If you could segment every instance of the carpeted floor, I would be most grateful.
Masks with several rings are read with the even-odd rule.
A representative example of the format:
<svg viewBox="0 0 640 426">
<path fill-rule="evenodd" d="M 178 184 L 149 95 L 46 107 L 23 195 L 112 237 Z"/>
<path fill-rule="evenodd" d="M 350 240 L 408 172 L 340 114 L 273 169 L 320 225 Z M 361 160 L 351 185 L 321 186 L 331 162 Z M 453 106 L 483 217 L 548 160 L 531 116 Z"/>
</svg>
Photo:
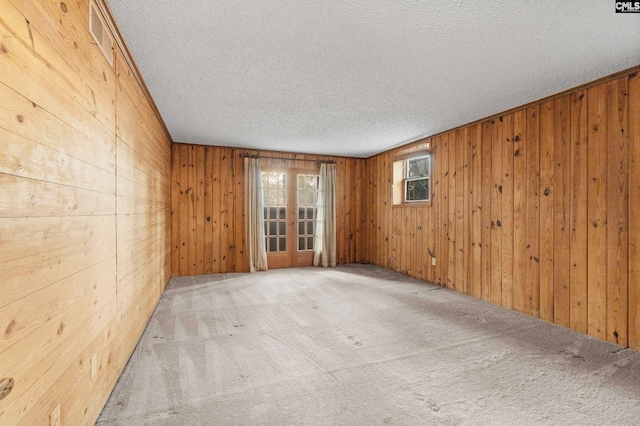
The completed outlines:
<svg viewBox="0 0 640 426">
<path fill-rule="evenodd" d="M 630 350 L 373 266 L 349 265 L 333 269 L 303 268 L 244 274 L 213 275 L 172 279 L 137 347 L 98 420 L 99 425 L 558 425 L 640 425 L 640 353 Z"/>
</svg>

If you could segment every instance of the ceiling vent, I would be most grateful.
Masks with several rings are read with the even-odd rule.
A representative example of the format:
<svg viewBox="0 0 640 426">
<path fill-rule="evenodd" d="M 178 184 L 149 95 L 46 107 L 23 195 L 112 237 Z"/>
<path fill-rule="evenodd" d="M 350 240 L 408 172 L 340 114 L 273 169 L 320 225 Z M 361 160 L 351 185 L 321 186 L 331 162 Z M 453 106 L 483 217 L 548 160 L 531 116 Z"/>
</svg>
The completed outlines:
<svg viewBox="0 0 640 426">
<path fill-rule="evenodd" d="M 113 39 L 111 35 L 100 11 L 93 1 L 91 1 L 89 11 L 89 30 L 94 39 L 109 63 L 113 68 Z"/>
</svg>

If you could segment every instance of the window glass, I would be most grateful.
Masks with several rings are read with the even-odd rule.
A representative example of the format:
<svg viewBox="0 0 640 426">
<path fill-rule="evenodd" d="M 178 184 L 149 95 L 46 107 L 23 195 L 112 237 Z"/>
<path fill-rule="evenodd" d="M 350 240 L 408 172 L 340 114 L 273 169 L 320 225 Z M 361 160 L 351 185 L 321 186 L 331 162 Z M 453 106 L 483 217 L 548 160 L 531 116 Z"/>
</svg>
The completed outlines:
<svg viewBox="0 0 640 426">
<path fill-rule="evenodd" d="M 425 156 L 407 160 L 407 178 L 412 178 L 426 176 L 430 175 L 429 166 L 429 157 Z"/>
<path fill-rule="evenodd" d="M 406 197 L 406 201 L 424 201 L 429 199 L 429 178 L 421 178 L 423 179 L 407 180 L 406 183 L 406 189 L 405 193 Z"/>
<path fill-rule="evenodd" d="M 286 227 L 287 223 L 286 202 L 286 177 L 284 173 L 262 172 L 264 212 L 266 244 L 267 252 L 276 252 L 286 250 Z"/>
<path fill-rule="evenodd" d="M 298 200 L 298 251 L 308 251 L 313 250 L 313 245 L 315 221 L 315 215 L 319 176 L 314 174 L 309 175 L 300 173 L 297 177 L 298 185 L 298 191 L 297 196 Z"/>
</svg>

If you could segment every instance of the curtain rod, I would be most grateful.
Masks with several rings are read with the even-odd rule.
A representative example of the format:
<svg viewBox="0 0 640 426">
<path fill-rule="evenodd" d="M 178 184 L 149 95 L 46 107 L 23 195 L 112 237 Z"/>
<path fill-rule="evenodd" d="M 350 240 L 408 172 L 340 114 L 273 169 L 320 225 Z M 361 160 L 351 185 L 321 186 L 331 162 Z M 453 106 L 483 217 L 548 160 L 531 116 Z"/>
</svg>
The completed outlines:
<svg viewBox="0 0 640 426">
<path fill-rule="evenodd" d="M 251 158 L 258 158 L 269 159 L 289 161 L 298 161 L 317 162 L 324 163 L 333 164 L 337 163 L 333 160 L 328 160 L 308 159 L 286 158 L 286 157 L 264 156 L 247 154 L 243 154 L 242 157 Z"/>
</svg>

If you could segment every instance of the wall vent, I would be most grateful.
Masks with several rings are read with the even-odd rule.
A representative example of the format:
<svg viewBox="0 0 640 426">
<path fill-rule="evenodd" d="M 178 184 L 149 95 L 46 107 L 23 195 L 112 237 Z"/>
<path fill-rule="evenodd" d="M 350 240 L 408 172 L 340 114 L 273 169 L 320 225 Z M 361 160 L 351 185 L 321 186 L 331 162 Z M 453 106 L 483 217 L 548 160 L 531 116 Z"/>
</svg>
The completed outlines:
<svg viewBox="0 0 640 426">
<path fill-rule="evenodd" d="M 95 41 L 109 63 L 113 68 L 113 39 L 111 35 L 100 11 L 93 1 L 91 1 L 89 11 L 89 30 Z"/>
</svg>

